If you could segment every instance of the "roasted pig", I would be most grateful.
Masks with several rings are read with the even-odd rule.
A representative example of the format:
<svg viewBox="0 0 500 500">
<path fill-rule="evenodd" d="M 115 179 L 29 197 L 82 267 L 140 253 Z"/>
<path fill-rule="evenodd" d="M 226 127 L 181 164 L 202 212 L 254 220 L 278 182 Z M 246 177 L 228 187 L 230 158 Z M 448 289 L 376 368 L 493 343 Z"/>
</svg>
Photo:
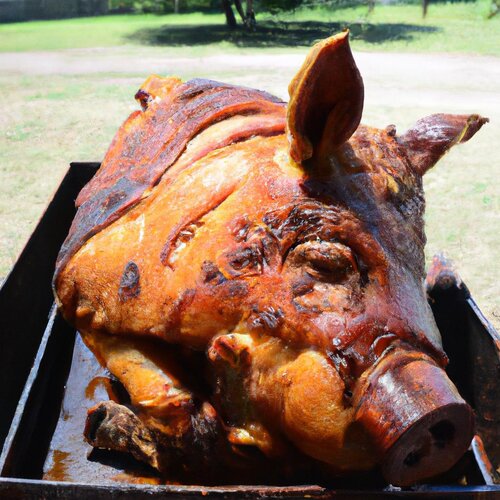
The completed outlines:
<svg viewBox="0 0 500 500">
<path fill-rule="evenodd" d="M 76 202 L 78 211 L 58 258 L 54 280 L 55 298 L 64 317 L 79 330 L 87 346 L 127 391 L 128 401 L 104 401 L 89 411 L 84 437 L 95 447 L 126 452 L 166 474 L 179 467 L 194 474 L 209 474 L 213 465 L 250 471 L 269 460 L 292 472 L 308 464 L 333 476 L 379 468 L 389 483 L 405 486 L 450 469 L 469 447 L 473 433 L 473 413 L 444 372 L 447 360 L 424 290 L 424 204 L 422 177 L 452 145 L 469 140 L 487 120 L 477 115 L 436 114 L 419 120 L 414 127 L 400 135 L 392 124 L 382 130 L 360 125 L 365 91 L 345 32 L 315 44 L 289 88 L 289 105 L 264 92 L 207 80 L 181 81 L 175 78 L 149 77 L 135 96 L 143 108 L 131 114 L 116 135 L 97 174 L 81 192 Z"/>
</svg>

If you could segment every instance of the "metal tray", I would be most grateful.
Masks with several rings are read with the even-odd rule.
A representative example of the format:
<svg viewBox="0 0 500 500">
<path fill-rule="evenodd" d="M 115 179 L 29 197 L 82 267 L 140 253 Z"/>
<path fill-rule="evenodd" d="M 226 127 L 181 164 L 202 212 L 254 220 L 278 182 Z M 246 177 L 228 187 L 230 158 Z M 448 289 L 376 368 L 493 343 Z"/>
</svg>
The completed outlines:
<svg viewBox="0 0 500 500">
<path fill-rule="evenodd" d="M 77 392 L 79 359 L 85 351 L 76 332 L 62 320 L 55 309 L 50 285 L 56 257 L 75 213 L 74 201 L 79 191 L 90 179 L 99 167 L 99 163 L 72 163 L 64 178 L 15 265 L 0 289 L 0 446 L 0 498 L 195 498 L 213 497 L 224 498 L 369 498 L 385 496 L 393 497 L 466 498 L 500 497 L 500 483 L 496 470 L 500 463 L 500 337 L 482 314 L 463 283 L 444 259 L 436 257 L 430 270 L 427 283 L 430 301 L 450 361 L 448 372 L 463 396 L 475 409 L 478 433 L 467 453 L 452 471 L 428 484 L 424 484 L 403 490 L 375 482 L 344 481 L 325 486 L 302 484 L 287 486 L 265 485 L 227 486 L 154 485 L 122 483 L 112 480 L 104 460 L 94 462 L 83 476 L 87 481 L 74 482 L 42 479 L 54 449 L 54 442 L 64 431 L 64 406 L 73 390 Z M 111 464 L 119 472 L 118 463 L 127 468 L 120 460 Z"/>
</svg>

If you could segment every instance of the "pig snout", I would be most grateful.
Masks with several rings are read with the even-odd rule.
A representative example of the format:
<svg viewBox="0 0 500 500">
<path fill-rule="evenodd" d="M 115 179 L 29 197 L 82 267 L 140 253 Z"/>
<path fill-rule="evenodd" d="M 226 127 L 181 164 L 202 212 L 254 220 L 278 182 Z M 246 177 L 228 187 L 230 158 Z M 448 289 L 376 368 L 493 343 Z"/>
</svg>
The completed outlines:
<svg viewBox="0 0 500 500">
<path fill-rule="evenodd" d="M 470 406 L 463 400 L 443 369 L 436 365 L 433 360 L 422 354 L 396 351 L 384 358 L 360 380 L 354 393 L 354 402 L 357 407 L 355 418 L 371 436 L 372 441 L 382 458 L 382 472 L 387 481 L 397 486 L 406 486 L 446 471 L 455 464 L 468 448 L 473 437 L 474 417 Z"/>
</svg>

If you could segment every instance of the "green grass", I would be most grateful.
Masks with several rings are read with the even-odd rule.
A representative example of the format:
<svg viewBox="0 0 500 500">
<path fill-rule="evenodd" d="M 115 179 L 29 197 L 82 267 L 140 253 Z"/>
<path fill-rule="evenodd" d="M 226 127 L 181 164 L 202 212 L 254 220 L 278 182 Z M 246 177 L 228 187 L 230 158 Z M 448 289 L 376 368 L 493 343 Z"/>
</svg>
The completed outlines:
<svg viewBox="0 0 500 500">
<path fill-rule="evenodd" d="M 213 24 L 221 21 L 221 16 L 200 14 L 196 13 L 181 16 L 129 15 L 122 15 L 43 21 L 35 21 L 0 25 L 0 51 L 46 51 L 64 49 L 120 46 L 127 42 L 127 37 L 138 30 L 157 27 L 167 24 L 174 25 L 181 23 L 194 24 Z"/>
<path fill-rule="evenodd" d="M 500 15 L 490 20 L 486 19 L 486 2 L 473 3 L 431 4 L 427 18 L 423 20 L 420 5 L 377 5 L 373 13 L 369 14 L 366 7 L 333 10 L 325 9 L 303 9 L 295 13 L 275 17 L 263 14 L 258 17 L 257 32 L 249 33 L 242 30 L 232 31 L 225 28 L 223 14 L 203 14 L 199 13 L 160 16 L 150 15 L 123 15 L 51 21 L 38 21 L 0 25 L 0 51 L 45 51 L 76 48 L 109 47 L 128 45 L 163 45 L 171 48 L 182 47 L 183 52 L 194 53 L 204 46 L 209 50 L 232 50 L 243 47 L 278 49 L 308 46 L 314 41 L 346 27 L 351 28 L 353 48 L 360 50 L 426 51 L 461 52 L 500 55 Z"/>
</svg>

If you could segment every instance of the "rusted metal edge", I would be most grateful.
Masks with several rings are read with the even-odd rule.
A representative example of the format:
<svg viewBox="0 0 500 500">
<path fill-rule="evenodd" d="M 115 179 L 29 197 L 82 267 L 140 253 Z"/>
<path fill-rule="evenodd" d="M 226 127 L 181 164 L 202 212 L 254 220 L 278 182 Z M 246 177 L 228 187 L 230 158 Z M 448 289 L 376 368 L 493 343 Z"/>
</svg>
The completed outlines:
<svg viewBox="0 0 500 500">
<path fill-rule="evenodd" d="M 475 435 L 471 443 L 471 447 L 479 469 L 484 480 L 487 485 L 495 485 L 498 481 L 498 474 L 495 470 L 491 463 L 484 447 L 483 441 L 479 435 Z"/>
<path fill-rule="evenodd" d="M 424 485 L 417 487 L 403 490 L 392 486 L 380 491 L 366 490 L 331 490 L 316 486 L 297 486 L 275 487 L 257 485 L 253 486 L 203 487 L 198 486 L 115 485 L 111 486 L 24 479 L 0 478 L 0 495 L 5 494 L 12 498 L 40 498 L 40 493 L 45 498 L 88 498 L 99 499 L 132 498 L 136 499 L 145 498 L 242 498 L 266 498 L 270 499 L 289 498 L 337 499 L 346 498 L 359 498 L 366 499 L 378 497 L 406 498 L 411 497 L 441 498 L 446 494 L 451 498 L 465 497 L 470 498 L 493 498 L 490 494 L 498 494 L 500 490 L 499 486 L 442 486 Z"/>
<path fill-rule="evenodd" d="M 485 330 L 487 331 L 493 342 L 500 360 L 500 335 L 488 319 L 484 315 L 476 302 L 472 297 L 468 288 L 462 280 L 459 274 L 454 267 L 453 263 L 442 253 L 434 255 L 426 277 L 426 287 L 429 294 L 436 289 L 445 290 L 454 287 L 458 289 L 462 294 L 464 299 Z"/>
<path fill-rule="evenodd" d="M 426 277 L 426 285 L 427 291 L 430 297 L 435 291 L 442 292 L 447 292 L 454 289 L 459 295 L 459 300 L 463 301 L 465 307 L 469 309 L 468 314 L 476 320 L 477 320 L 483 331 L 486 332 L 491 340 L 491 346 L 499 362 L 500 362 L 500 335 L 485 316 L 472 296 L 468 288 L 462 280 L 459 274 L 456 270 L 453 264 L 443 253 L 434 255 Z M 500 476 L 493 466 L 487 453 L 482 439 L 479 435 L 475 435 L 471 443 L 471 447 L 476 463 L 486 485 L 496 485 L 500 493 Z"/>
</svg>

